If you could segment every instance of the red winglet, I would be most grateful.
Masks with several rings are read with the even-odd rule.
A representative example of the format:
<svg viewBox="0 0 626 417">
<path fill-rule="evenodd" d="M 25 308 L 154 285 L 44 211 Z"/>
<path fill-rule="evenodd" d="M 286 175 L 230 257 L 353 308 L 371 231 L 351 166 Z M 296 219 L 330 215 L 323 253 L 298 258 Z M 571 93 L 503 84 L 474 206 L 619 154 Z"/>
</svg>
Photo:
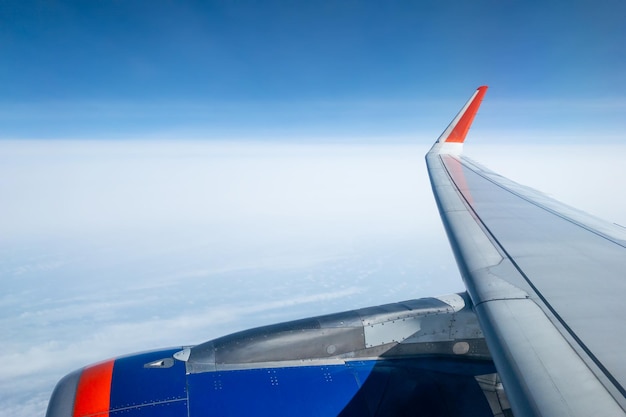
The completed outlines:
<svg viewBox="0 0 626 417">
<path fill-rule="evenodd" d="M 114 362 L 114 360 L 110 360 L 105 362 L 85 368 L 81 374 L 77 389 L 74 407 L 73 417 L 90 416 L 96 416 L 101 417 L 109 415 L 111 385 Z"/>
<path fill-rule="evenodd" d="M 461 110 L 439 138 L 437 142 L 459 143 L 463 143 L 472 123 L 488 87 L 486 86 L 480 86 Z"/>
</svg>

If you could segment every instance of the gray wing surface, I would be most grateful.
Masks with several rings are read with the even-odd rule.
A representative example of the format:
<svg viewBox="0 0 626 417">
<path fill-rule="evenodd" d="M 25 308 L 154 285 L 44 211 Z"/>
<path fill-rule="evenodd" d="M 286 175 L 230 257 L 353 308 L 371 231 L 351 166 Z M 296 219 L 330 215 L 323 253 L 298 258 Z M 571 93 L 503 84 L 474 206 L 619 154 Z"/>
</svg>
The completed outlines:
<svg viewBox="0 0 626 417">
<path fill-rule="evenodd" d="M 515 183 L 484 168 L 462 155 L 463 142 L 486 89 L 481 86 L 426 156 L 433 192 L 462 276 L 478 316 L 493 358 L 516 416 L 622 416 L 626 407 L 626 327 L 623 322 L 626 316 L 626 231 L 618 226 L 601 220 L 558 202 L 538 192 Z"/>
</svg>

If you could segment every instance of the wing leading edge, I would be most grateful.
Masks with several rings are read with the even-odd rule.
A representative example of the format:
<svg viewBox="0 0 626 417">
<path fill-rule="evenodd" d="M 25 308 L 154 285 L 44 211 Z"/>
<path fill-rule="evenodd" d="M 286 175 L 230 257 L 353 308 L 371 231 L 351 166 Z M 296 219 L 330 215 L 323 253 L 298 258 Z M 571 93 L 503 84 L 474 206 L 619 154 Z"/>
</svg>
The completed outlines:
<svg viewBox="0 0 626 417">
<path fill-rule="evenodd" d="M 620 228 L 562 204 L 540 193 L 510 181 L 484 168 L 462 155 L 462 145 L 487 88 L 483 86 L 477 90 L 425 157 L 435 198 L 461 273 L 474 306 L 493 358 L 516 416 L 553 416 L 626 415 L 626 365 L 623 360 L 623 347 L 626 340 L 626 329 L 621 322 L 626 313 L 623 296 L 626 292 L 626 233 Z"/>
</svg>

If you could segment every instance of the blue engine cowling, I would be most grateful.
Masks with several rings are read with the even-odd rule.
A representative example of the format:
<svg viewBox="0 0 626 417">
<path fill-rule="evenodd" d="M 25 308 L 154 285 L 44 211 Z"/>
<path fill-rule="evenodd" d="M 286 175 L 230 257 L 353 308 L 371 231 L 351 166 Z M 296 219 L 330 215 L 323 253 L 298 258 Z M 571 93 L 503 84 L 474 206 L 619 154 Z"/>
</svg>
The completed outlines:
<svg viewBox="0 0 626 417">
<path fill-rule="evenodd" d="M 397 415 L 488 416 L 508 411 L 505 398 L 495 376 L 495 369 L 476 319 L 462 294 L 445 297 L 414 300 L 263 327 L 233 334 L 192 347 L 161 350 L 119 358 L 90 366 L 70 374 L 59 382 L 52 396 L 47 413 L 47 417 L 128 416 L 240 416 L 244 415 L 291 416 L 393 416 Z"/>
</svg>

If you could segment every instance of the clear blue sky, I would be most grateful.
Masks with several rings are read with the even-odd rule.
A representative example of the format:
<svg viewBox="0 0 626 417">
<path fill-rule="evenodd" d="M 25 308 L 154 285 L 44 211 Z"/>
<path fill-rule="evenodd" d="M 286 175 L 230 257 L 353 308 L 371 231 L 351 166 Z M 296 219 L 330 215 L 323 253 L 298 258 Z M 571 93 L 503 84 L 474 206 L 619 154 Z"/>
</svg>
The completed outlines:
<svg viewBox="0 0 626 417">
<path fill-rule="evenodd" d="M 595 1 L 401 1 L 379 2 L 355 1 L 50 1 L 11 0 L 0 2 L 0 138 L 222 137 L 311 136 L 410 136 L 420 131 L 442 130 L 449 119 L 450 104 L 455 111 L 477 85 L 491 85 L 487 101 L 494 103 L 484 123 L 494 129 L 525 126 L 556 129 L 567 123 L 586 130 L 586 122 L 614 131 L 623 130 L 626 105 L 626 3 L 621 0 Z"/>
</svg>

